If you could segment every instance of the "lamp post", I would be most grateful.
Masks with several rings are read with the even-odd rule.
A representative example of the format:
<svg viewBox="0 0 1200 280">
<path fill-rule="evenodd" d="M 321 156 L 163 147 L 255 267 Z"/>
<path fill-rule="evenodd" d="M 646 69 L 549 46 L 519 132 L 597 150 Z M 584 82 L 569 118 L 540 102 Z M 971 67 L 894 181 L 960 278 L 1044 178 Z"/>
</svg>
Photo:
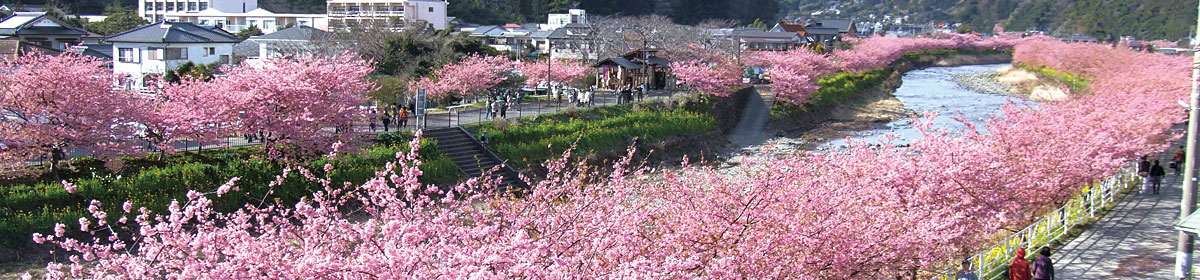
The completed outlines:
<svg viewBox="0 0 1200 280">
<path fill-rule="evenodd" d="M 1195 47 L 1193 47 L 1193 64 L 1191 99 L 1189 110 L 1189 119 L 1187 131 L 1186 159 L 1182 190 L 1180 221 L 1186 219 L 1194 210 L 1196 199 L 1195 195 L 1197 179 L 1197 162 L 1200 158 L 1197 154 L 1197 143 L 1200 139 L 1197 134 L 1200 133 L 1200 110 L 1197 110 L 1200 105 L 1200 67 L 1200 52 L 1195 52 Z M 1191 278 L 1192 257 L 1194 244 L 1193 236 L 1181 230 L 1178 234 L 1175 277 L 1179 279 L 1187 279 Z M 1193 46 L 1196 46 L 1195 38 L 1200 38 L 1200 18 L 1198 18 L 1196 36 L 1192 41 Z M 1200 15 L 1200 7 L 1198 7 L 1197 15 Z"/>
</svg>

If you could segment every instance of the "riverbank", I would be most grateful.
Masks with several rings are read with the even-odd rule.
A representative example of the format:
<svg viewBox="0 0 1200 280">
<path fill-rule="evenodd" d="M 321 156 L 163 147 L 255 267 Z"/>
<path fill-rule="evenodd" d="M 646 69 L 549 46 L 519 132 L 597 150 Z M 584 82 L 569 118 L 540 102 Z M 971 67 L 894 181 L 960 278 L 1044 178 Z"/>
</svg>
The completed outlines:
<svg viewBox="0 0 1200 280">
<path fill-rule="evenodd" d="M 773 116 L 765 129 L 769 134 L 777 136 L 775 149 L 780 151 L 801 150 L 816 150 L 820 144 L 832 140 L 861 135 L 863 131 L 884 128 L 887 123 L 912 117 L 917 112 L 907 109 L 904 103 L 893 95 L 895 90 L 901 86 L 903 76 L 910 71 L 934 67 L 949 67 L 956 66 L 1011 63 L 1012 55 L 1006 52 L 990 53 L 959 51 L 939 51 L 929 54 L 920 54 L 908 55 L 880 71 L 887 77 L 874 86 L 856 95 L 824 107 L 819 107 L 786 115 Z M 738 149 L 758 149 L 757 145 Z M 738 151 L 742 153 L 751 151 Z"/>
</svg>

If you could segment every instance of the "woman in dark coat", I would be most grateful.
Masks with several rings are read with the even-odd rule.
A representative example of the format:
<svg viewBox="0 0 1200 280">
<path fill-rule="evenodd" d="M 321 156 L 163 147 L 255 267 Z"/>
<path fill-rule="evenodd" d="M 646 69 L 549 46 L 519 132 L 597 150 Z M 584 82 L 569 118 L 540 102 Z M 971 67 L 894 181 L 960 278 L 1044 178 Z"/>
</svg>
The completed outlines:
<svg viewBox="0 0 1200 280">
<path fill-rule="evenodd" d="M 1050 248 L 1042 248 L 1032 267 L 1033 271 L 1033 280 L 1055 280 L 1053 264 L 1049 257 L 1050 255 Z"/>
</svg>

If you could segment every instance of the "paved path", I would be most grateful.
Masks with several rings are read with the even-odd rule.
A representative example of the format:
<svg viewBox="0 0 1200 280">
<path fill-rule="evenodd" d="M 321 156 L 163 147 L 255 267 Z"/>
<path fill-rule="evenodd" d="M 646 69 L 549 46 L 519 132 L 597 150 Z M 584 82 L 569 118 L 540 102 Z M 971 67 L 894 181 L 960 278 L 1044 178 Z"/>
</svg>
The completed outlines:
<svg viewBox="0 0 1200 280">
<path fill-rule="evenodd" d="M 1175 176 L 1172 169 L 1166 168 L 1167 173 L 1159 195 L 1141 194 L 1136 190 L 1132 191 L 1107 214 L 1086 231 L 1052 254 L 1058 279 L 1174 279 L 1174 261 L 1177 232 L 1172 228 L 1178 219 L 1182 193 L 1180 176 Z M 1158 156 L 1165 168 L 1178 144 L 1174 144 L 1168 153 Z"/>
</svg>

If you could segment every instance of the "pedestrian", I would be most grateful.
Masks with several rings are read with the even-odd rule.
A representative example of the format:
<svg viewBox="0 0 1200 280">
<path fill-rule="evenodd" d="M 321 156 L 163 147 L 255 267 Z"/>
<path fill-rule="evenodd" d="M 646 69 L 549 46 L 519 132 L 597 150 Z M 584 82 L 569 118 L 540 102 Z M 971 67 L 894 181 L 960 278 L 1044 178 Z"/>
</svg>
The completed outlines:
<svg viewBox="0 0 1200 280">
<path fill-rule="evenodd" d="M 1164 175 L 1165 175 L 1165 170 L 1160 164 L 1159 160 L 1155 160 L 1150 172 L 1149 173 L 1150 180 L 1153 187 L 1153 194 L 1158 195 L 1161 187 L 1161 183 Z"/>
<path fill-rule="evenodd" d="M 641 102 L 648 89 L 647 86 L 647 84 L 642 84 L 638 92 L 637 100 L 640 102 Z"/>
<path fill-rule="evenodd" d="M 500 105 L 501 107 L 501 97 L 497 96 L 494 102 L 492 102 L 491 113 L 491 117 L 494 118 L 498 117 L 501 110 Z"/>
<path fill-rule="evenodd" d="M 1180 146 L 1178 150 L 1174 154 L 1172 159 L 1171 168 L 1173 168 L 1176 176 L 1180 176 L 1184 167 L 1185 159 L 1186 155 L 1185 146 Z"/>
<path fill-rule="evenodd" d="M 372 133 L 374 133 L 376 129 L 377 112 L 375 110 L 371 110 L 370 112 L 369 123 L 369 128 Z"/>
<path fill-rule="evenodd" d="M 397 117 L 398 124 L 397 129 L 404 128 L 408 127 L 409 114 L 408 110 L 405 108 L 401 108 L 399 112 L 398 113 L 398 119 Z"/>
<path fill-rule="evenodd" d="M 479 137 L 479 141 L 484 144 L 487 144 L 488 142 L 488 136 L 487 132 L 483 132 Z"/>
<path fill-rule="evenodd" d="M 1032 265 L 1033 279 L 1036 280 L 1055 280 L 1053 264 L 1049 257 L 1051 253 L 1049 247 L 1043 247 Z"/>
<path fill-rule="evenodd" d="M 391 118 L 390 113 L 386 112 L 385 112 L 381 118 L 381 119 L 384 129 L 385 132 L 388 132 L 390 128 L 389 128 L 391 120 Z"/>
<path fill-rule="evenodd" d="M 1143 178 L 1142 182 L 1143 182 L 1141 193 L 1145 194 L 1149 193 L 1151 185 L 1150 184 L 1149 171 L 1150 173 L 1151 164 L 1148 160 L 1148 156 L 1143 156 L 1141 161 L 1138 165 L 1138 175 Z"/>
<path fill-rule="evenodd" d="M 974 272 L 971 267 L 972 263 L 969 259 L 965 259 L 961 264 L 960 269 L 955 278 L 957 280 L 978 280 L 977 276 Z"/>
<path fill-rule="evenodd" d="M 1024 248 L 1019 248 L 1017 252 L 1017 256 L 1011 261 L 1010 266 L 1008 272 L 1010 280 L 1031 280 L 1032 278 L 1029 261 L 1025 258 L 1026 252 Z"/>
</svg>

